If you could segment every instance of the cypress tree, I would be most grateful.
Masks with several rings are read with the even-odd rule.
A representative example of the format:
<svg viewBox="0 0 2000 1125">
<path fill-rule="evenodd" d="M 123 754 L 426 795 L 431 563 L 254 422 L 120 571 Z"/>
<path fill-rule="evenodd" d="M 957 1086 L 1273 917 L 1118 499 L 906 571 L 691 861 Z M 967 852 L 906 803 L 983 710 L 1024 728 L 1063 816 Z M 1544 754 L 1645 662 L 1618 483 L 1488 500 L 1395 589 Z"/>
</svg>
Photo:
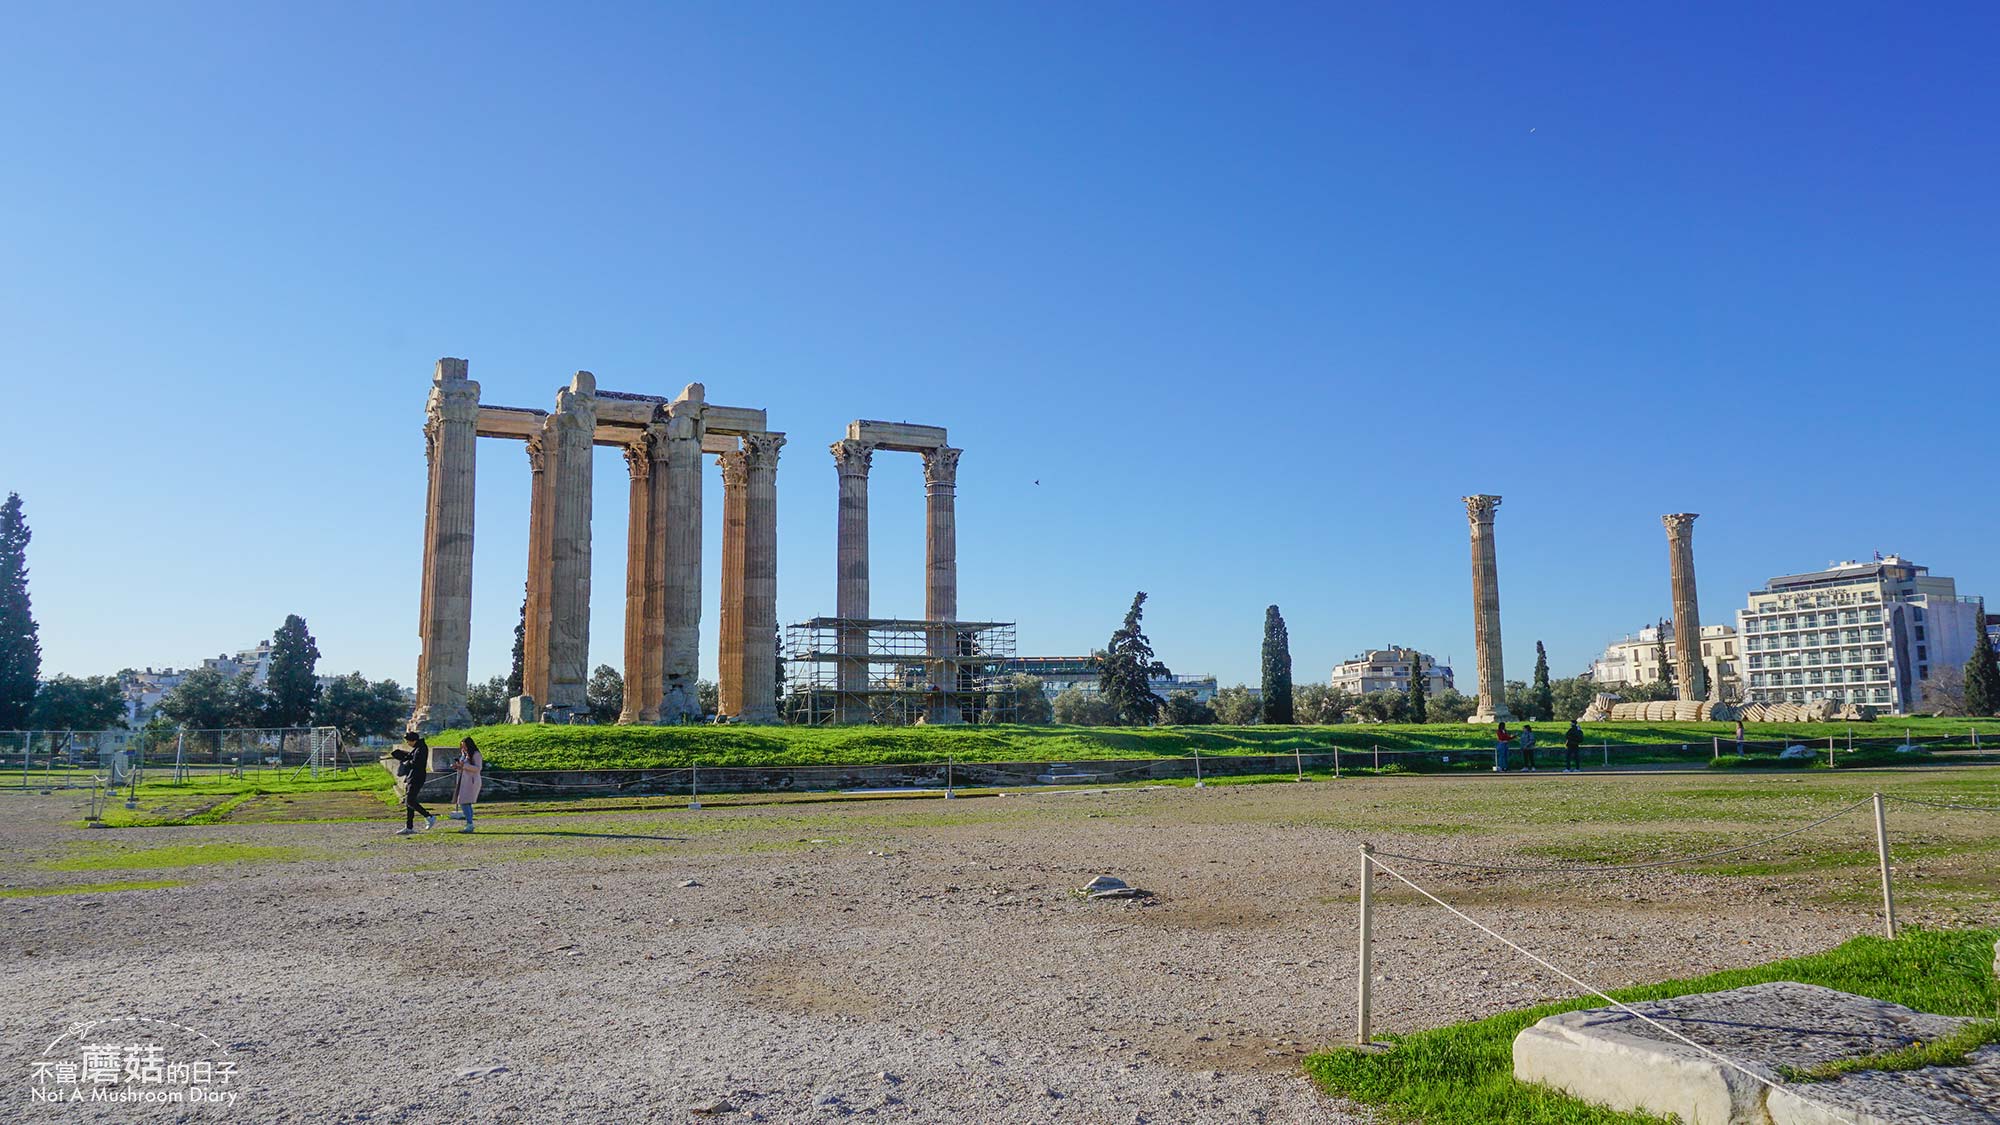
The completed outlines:
<svg viewBox="0 0 2000 1125">
<path fill-rule="evenodd" d="M 1289 651 L 1288 630 L 1277 605 L 1267 606 L 1262 653 L 1262 722 L 1289 726 L 1294 723 L 1292 663 Z"/>
<path fill-rule="evenodd" d="M 1987 619 L 1983 609 L 1976 616 L 1975 648 L 1965 667 L 1965 706 L 1968 714 L 1980 716 L 2000 715 L 2000 667 L 1987 634 Z"/>
<path fill-rule="evenodd" d="M 1675 678 L 1667 644 L 1668 622 L 1663 618 L 1656 623 L 1656 659 L 1659 666 L 1659 682 L 1672 686 Z"/>
<path fill-rule="evenodd" d="M 310 723 L 319 691 L 315 670 L 320 653 L 303 617 L 292 613 L 274 634 L 267 685 L 270 700 L 267 721 L 278 727 L 304 726 Z"/>
<path fill-rule="evenodd" d="M 1407 707 L 1411 723 L 1424 723 L 1428 721 L 1427 680 L 1422 654 L 1414 650 L 1408 650 L 1411 664 L 1409 682 L 1407 690 Z"/>
<path fill-rule="evenodd" d="M 1151 725 L 1156 719 L 1164 700 L 1150 689 L 1151 680 L 1171 675 L 1169 669 L 1155 658 L 1150 643 L 1139 626 L 1147 593 L 1139 590 L 1135 596 L 1122 625 L 1111 637 L 1105 652 L 1095 658 L 1099 668 L 1100 695 L 1122 722 L 1129 725 Z"/>
<path fill-rule="evenodd" d="M 1554 697 L 1544 645 L 1539 639 L 1536 643 L 1537 656 L 1532 683 L 1532 697 L 1535 707 L 1534 719 L 1541 721 L 1551 721 L 1554 717 Z"/>
<path fill-rule="evenodd" d="M 0 509 L 0 729 L 25 729 L 39 681 L 40 659 L 38 628 L 34 620 L 27 585 L 28 570 L 25 550 L 31 538 L 18 494 L 12 492 Z"/>
<path fill-rule="evenodd" d="M 521 695 L 524 678 L 525 638 L 525 617 L 527 605 L 527 599 L 524 593 L 519 616 L 515 630 L 511 655 L 511 669 L 506 681 L 506 690 L 509 697 Z"/>
</svg>

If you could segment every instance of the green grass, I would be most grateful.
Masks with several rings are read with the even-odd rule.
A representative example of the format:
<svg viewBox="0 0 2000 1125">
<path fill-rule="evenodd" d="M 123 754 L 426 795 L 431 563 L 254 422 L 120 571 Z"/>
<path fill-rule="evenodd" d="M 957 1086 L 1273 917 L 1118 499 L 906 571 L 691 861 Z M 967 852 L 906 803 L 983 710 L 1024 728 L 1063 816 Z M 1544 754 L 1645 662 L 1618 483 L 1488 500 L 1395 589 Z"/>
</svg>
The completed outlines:
<svg viewBox="0 0 2000 1125">
<path fill-rule="evenodd" d="M 1911 1070 L 1934 1066 L 1961 1066 L 1969 1064 L 1969 1055 L 1981 1047 L 2000 1042 L 2000 1021 L 1985 1020 L 1967 1026 L 1942 1039 L 1876 1055 L 1830 1061 L 1811 1068 L 1799 1069 L 1780 1067 L 1778 1072 L 1789 1082 L 1815 1082 L 1836 1079 L 1843 1075 L 1868 1070 Z"/>
<path fill-rule="evenodd" d="M 0 898 L 34 897 L 120 891 L 160 889 L 185 885 L 181 880 L 139 880 L 133 881 L 12 888 L 0 888 Z"/>
<path fill-rule="evenodd" d="M 475 736 L 491 765 L 511 769 L 668 768 L 691 766 L 857 765 L 957 761 L 1057 761 L 1237 754 L 1287 754 L 1293 751 L 1349 750 L 1491 752 L 1490 729 L 1463 724 L 1401 725 L 1346 724 L 1328 727 L 1192 727 L 1106 728 L 1051 726 L 820 727 L 683 726 L 657 727 L 506 725 L 446 732 L 433 739 L 434 745 L 451 745 L 468 732 Z M 1585 743 L 1612 742 L 1614 761 L 1635 761 L 1645 756 L 1615 749 L 1635 744 L 1657 749 L 1663 760 L 1685 755 L 1707 761 L 1715 737 L 1732 744 L 1735 727 L 1726 723 L 1605 723 L 1585 725 Z M 2000 720 L 1916 719 L 1858 724 L 1750 724 L 1746 735 L 1753 741 L 1784 739 L 1823 747 L 1828 737 L 1884 738 L 1901 740 L 1906 726 L 1920 739 L 1964 735 L 1975 725 L 2000 748 Z M 1543 756 L 1559 756 L 1562 724 L 1537 724 Z"/>
<path fill-rule="evenodd" d="M 1436 1125 L 1478 1125 L 1498 1121 L 1529 1125 L 1604 1125 L 1656 1121 L 1652 1117 L 1608 1110 L 1512 1077 L 1512 1041 L 1520 1031 L 1548 1015 L 1602 1005 L 1591 996 L 1401 1036 L 1387 1036 L 1392 1048 L 1375 1054 L 1339 1049 L 1308 1057 L 1305 1071 L 1327 1091 L 1380 1111 L 1387 1119 Z M 1824 953 L 1694 978 L 1612 991 L 1614 997 L 1628 1003 L 1779 981 L 1796 981 L 1851 992 L 1945 1015 L 1990 1017 L 2000 1004 L 2000 987 L 1991 970 L 1992 949 L 2000 930 L 1929 930 L 1912 928 L 1896 941 L 1860 936 Z"/>
<path fill-rule="evenodd" d="M 319 779 L 289 771 L 254 771 L 239 779 L 225 775 L 197 776 L 180 783 L 163 780 L 141 782 L 136 788 L 137 810 L 123 808 L 123 791 L 100 812 L 104 825 L 117 828 L 221 824 L 235 808 L 259 796 L 350 791 L 373 791 L 390 794 L 395 779 L 373 763 L 349 770 L 323 773 Z"/>
</svg>

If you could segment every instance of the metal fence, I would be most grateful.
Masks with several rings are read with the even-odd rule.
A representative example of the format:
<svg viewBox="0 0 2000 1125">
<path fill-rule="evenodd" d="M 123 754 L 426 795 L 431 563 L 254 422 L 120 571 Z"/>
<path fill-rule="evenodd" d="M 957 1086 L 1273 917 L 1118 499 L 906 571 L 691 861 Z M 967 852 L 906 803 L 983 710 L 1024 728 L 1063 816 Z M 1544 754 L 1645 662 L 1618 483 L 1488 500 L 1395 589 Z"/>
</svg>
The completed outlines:
<svg viewBox="0 0 2000 1125">
<path fill-rule="evenodd" d="M 262 771 L 308 772 L 316 778 L 324 772 L 374 763 L 372 758 L 345 744 L 334 727 L 240 728 L 208 730 L 146 728 L 89 731 L 55 730 L 0 732 L 0 789 L 90 788 L 93 778 L 112 786 L 134 784 L 142 774 L 147 781 L 176 781 L 203 776 L 246 776 Z"/>
</svg>

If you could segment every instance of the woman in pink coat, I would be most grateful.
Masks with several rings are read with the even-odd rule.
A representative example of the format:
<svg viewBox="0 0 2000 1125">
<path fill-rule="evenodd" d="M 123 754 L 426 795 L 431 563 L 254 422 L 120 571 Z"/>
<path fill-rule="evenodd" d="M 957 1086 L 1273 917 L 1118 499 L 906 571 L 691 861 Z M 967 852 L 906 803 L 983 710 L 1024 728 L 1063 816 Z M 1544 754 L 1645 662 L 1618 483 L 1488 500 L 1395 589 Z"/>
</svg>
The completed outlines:
<svg viewBox="0 0 2000 1125">
<path fill-rule="evenodd" d="M 474 806 L 481 789 L 483 766 L 483 758 L 472 738 L 466 737 L 461 742 L 459 755 L 451 767 L 457 774 L 453 799 L 460 811 L 455 817 L 465 821 L 460 833 L 472 833 L 474 829 Z"/>
</svg>

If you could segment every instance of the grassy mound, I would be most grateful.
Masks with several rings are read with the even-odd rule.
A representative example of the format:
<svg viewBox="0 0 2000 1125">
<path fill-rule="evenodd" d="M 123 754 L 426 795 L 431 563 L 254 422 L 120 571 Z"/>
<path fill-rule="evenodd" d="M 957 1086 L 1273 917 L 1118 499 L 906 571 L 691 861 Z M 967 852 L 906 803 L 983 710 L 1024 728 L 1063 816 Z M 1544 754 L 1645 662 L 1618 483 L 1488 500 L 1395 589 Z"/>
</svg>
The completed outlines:
<svg viewBox="0 0 2000 1125">
<path fill-rule="evenodd" d="M 1502 1121 L 1520 1124 L 1651 1123 L 1655 1118 L 1603 1109 L 1545 1087 L 1519 1082 L 1512 1077 L 1512 1041 L 1522 1029 L 1549 1015 L 1603 1004 L 1592 996 L 1401 1036 L 1386 1036 L 1395 1046 L 1379 1055 L 1339 1049 L 1307 1058 L 1306 1070 L 1325 1090 L 1382 1111 L 1388 1120 L 1421 1121 L 1428 1125 L 1474 1125 Z M 2000 988 L 1991 969 L 1992 949 L 2000 930 L 1937 931 L 1912 928 L 1895 941 L 1859 936 L 1825 953 L 1701 977 L 1613 991 L 1620 1001 L 1649 1000 L 1776 981 L 1793 981 L 1823 986 L 1947 1015 L 1991 1017 L 2000 1003 Z"/>
</svg>

